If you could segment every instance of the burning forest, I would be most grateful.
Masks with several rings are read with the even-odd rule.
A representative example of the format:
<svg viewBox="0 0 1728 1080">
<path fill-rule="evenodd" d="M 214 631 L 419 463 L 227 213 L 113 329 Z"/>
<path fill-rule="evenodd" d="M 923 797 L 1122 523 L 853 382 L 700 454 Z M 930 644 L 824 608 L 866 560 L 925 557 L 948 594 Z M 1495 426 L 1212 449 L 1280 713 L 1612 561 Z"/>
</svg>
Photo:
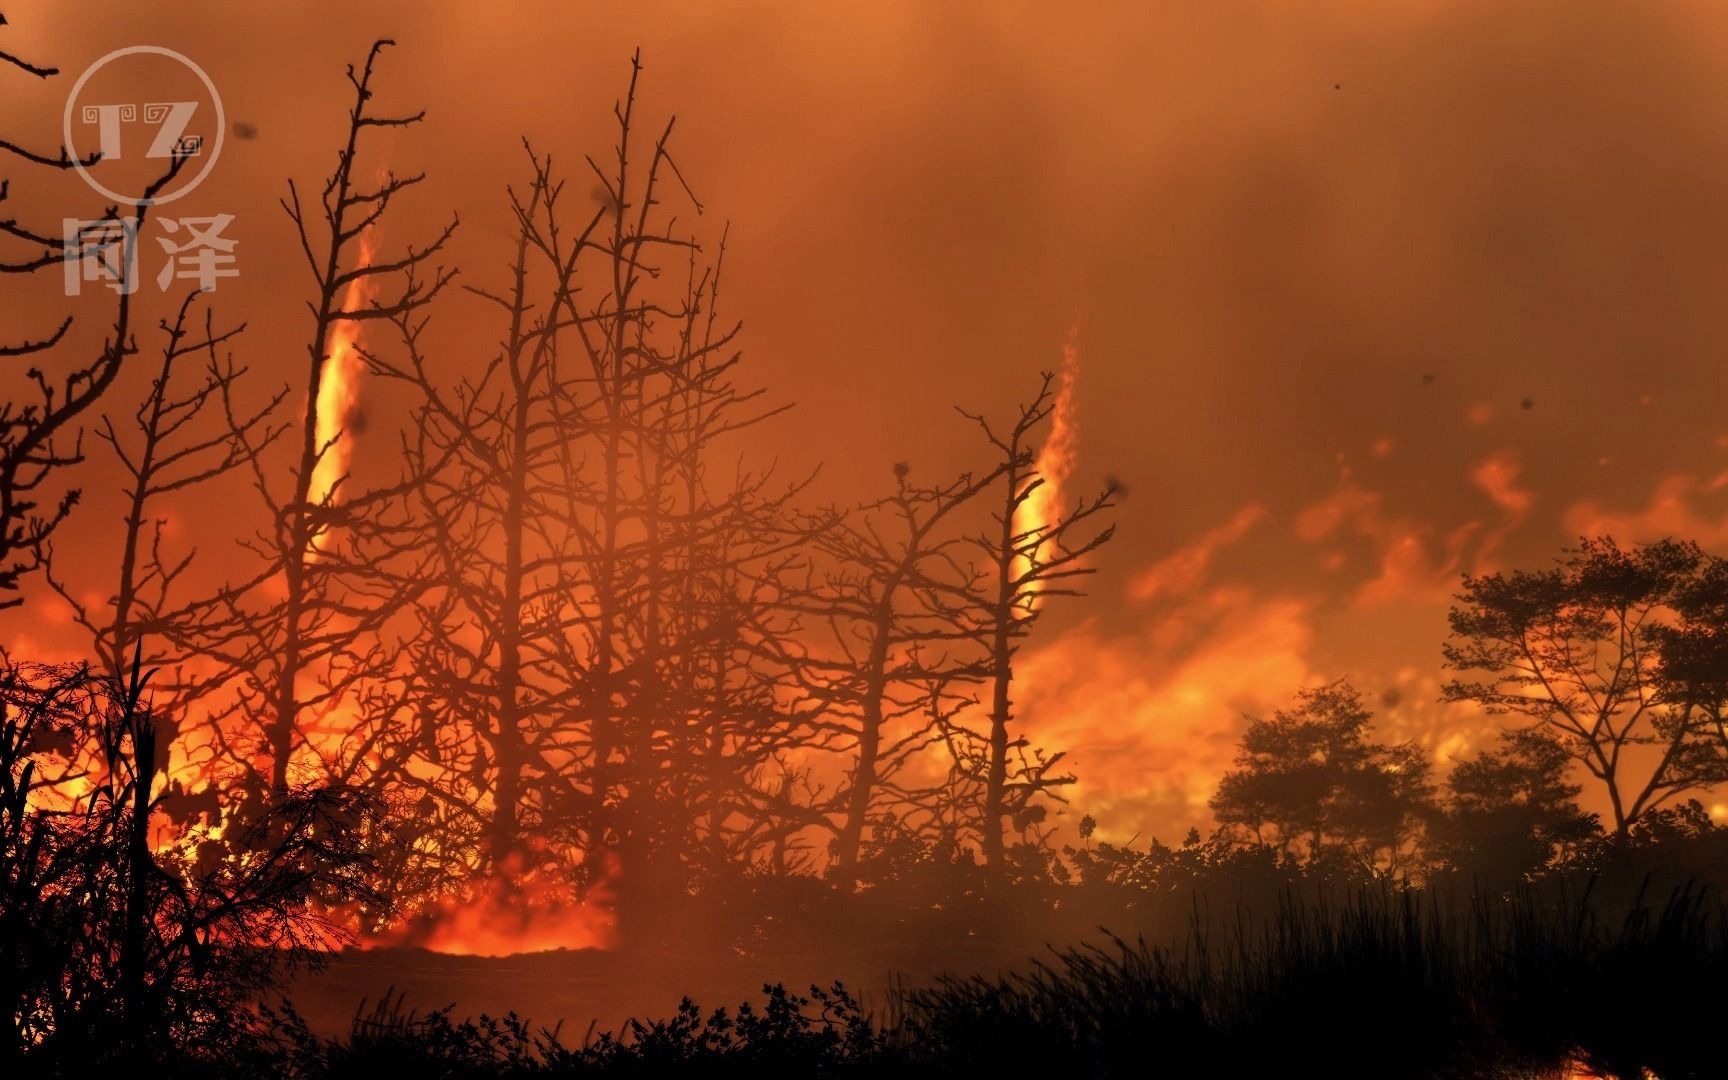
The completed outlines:
<svg viewBox="0 0 1728 1080">
<path fill-rule="evenodd" d="M 1413 14 L 1254 15 L 1291 33 L 1266 58 L 1285 90 L 1208 80 L 1161 122 L 1111 40 L 1235 49 L 1213 22 L 1046 27 L 1093 58 L 1069 63 L 990 6 L 917 13 L 631 14 L 587 41 L 566 12 L 438 15 L 394 3 L 313 31 L 281 12 L 188 11 L 83 34 L 55 8 L 18 3 L 0 25 L 0 645 L 0 918 L 7 1075 L 342 1076 L 386 1062 L 443 1075 L 969 1075 L 1017 1073 L 1680 1078 L 1722 1074 L 1709 1019 L 1728 999 L 1728 467 L 1694 464 L 1728 443 L 1708 428 L 1685 460 L 1584 437 L 1589 401 L 1546 368 L 1405 361 L 1374 289 L 1411 288 L 1410 318 L 1455 285 L 1327 269 L 1328 165 L 1289 180 L 1269 149 L 1299 130 L 1311 145 L 1375 147 L 1400 169 L 1424 155 L 1402 132 L 1441 107 L 1385 71 Z M 1088 199 L 1130 215 L 1155 204 L 1177 273 L 1080 219 Z M 1498 203 L 1491 242 L 1447 254 L 1546 296 L 1499 247 L 1531 242 Z M 1185 126 L 1212 115 L 1232 150 L 1214 206 Z M 1356 19 L 1370 47 L 1356 69 L 1379 90 L 1343 104 L 1335 28 Z M 965 42 L 983 98 L 952 65 L 925 65 L 919 33 Z M 903 45 L 842 76 L 818 62 L 853 37 Z M 761 70 L 736 75 L 713 56 L 759 33 Z M 1346 388 L 1320 349 L 1379 356 Z M 1409 181 L 1388 166 L 1367 198 L 1395 207 Z M 1353 344 L 1317 326 L 1348 295 Z M 1423 26 L 1471 39 L 1477 19 L 1427 14 Z M 1478 12 L 1518 41 L 1539 23 Z"/>
</svg>

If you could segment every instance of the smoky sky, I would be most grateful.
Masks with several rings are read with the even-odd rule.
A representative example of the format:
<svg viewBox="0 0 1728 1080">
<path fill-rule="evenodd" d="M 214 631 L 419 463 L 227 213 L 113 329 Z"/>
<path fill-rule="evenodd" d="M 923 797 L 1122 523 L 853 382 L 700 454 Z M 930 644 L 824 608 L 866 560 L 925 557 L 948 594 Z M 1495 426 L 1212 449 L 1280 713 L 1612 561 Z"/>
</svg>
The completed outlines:
<svg viewBox="0 0 1728 1080">
<path fill-rule="evenodd" d="M 1288 699 L 1289 681 L 1351 676 L 1374 690 L 1396 728 L 1447 754 L 1435 699 L 1446 597 L 1460 572 L 1546 562 L 1579 529 L 1609 523 L 1630 534 L 1688 528 L 1724 540 L 1724 362 L 1728 341 L 1728 15 L 1711 4 L 1425 3 L 830 4 L 7 3 L 13 48 L 75 72 L 122 44 L 161 43 L 197 59 L 254 138 L 232 139 L 196 204 L 237 215 L 242 277 L 212 299 L 250 325 L 238 352 L 257 370 L 298 382 L 306 284 L 278 199 L 289 176 L 309 185 L 331 167 L 349 93 L 342 71 L 379 35 L 397 39 L 382 68 L 385 106 L 428 112 L 425 125 L 376 144 L 378 166 L 430 176 L 384 247 L 430 236 L 454 211 L 463 221 L 451 258 L 474 285 L 498 280 L 507 255 L 505 184 L 525 179 L 524 135 L 588 188 L 582 155 L 610 152 L 610 112 L 640 46 L 644 118 L 678 117 L 674 142 L 712 242 L 729 222 L 725 305 L 743 324 L 750 379 L 793 408 L 739 450 L 798 472 L 820 463 L 817 496 L 840 503 L 878 493 L 902 459 L 931 479 L 965 466 L 981 447 L 953 406 L 1001 411 L 1026 394 L 1074 329 L 1081 354 L 1079 491 L 1118 477 L 1127 487 L 1117 542 L 1099 556 L 1091 600 L 1055 611 L 1021 708 L 1073 748 L 1080 773 L 1131 748 L 1145 768 L 1090 794 L 1120 808 L 1122 831 L 1174 829 L 1199 812 L 1248 710 Z M 438 313 L 438 362 L 458 367 L 497 339 L 481 305 L 455 298 Z M 53 143 L 66 87 L 8 79 L 6 125 Z M 1088 672 L 1063 661 L 1063 641 L 1085 646 L 1114 683 L 1082 710 Z M 388 458 L 388 427 L 370 423 L 359 454 Z M 1143 735 L 1126 746 L 1104 730 L 1128 711 Z M 77 526 L 100 547 L 100 498 Z M 19 302 L 0 294 L 0 321 L 18 326 Z M 1230 688 L 1176 685 L 1234 671 Z"/>
</svg>

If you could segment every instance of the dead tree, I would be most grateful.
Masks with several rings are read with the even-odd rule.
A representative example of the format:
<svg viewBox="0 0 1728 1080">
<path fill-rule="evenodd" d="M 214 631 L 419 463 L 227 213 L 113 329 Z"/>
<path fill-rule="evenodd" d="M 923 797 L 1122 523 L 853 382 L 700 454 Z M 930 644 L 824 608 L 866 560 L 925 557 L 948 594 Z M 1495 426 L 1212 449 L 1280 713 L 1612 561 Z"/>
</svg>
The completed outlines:
<svg viewBox="0 0 1728 1080">
<path fill-rule="evenodd" d="M 669 122 L 646 152 L 634 130 L 638 61 L 615 115 L 619 137 L 614 160 L 586 162 L 599 184 L 595 206 L 574 211 L 550 160 L 529 152 L 531 182 L 509 198 L 517 237 L 505 287 L 471 289 L 503 323 L 498 352 L 454 382 L 436 376 L 423 318 L 397 317 L 399 362 L 368 352 L 374 371 L 410 384 L 420 402 L 407 454 L 416 475 L 420 546 L 438 565 L 415 607 L 419 628 L 412 646 L 417 724 L 390 752 L 406 754 L 399 776 L 449 831 L 437 846 L 463 852 L 469 869 L 513 881 L 536 873 L 580 880 L 621 868 L 620 909 L 640 916 L 663 894 L 678 894 L 695 865 L 746 857 L 765 809 L 758 782 L 796 723 L 775 696 L 776 669 L 756 641 L 778 627 L 774 585 L 802 542 L 790 504 L 804 482 L 776 483 L 771 471 L 716 473 L 713 459 L 723 441 L 779 412 L 735 384 L 737 326 L 717 320 L 719 269 L 664 206 L 674 188 L 699 210 L 672 161 Z"/>
<path fill-rule="evenodd" d="M 416 602 L 417 631 L 412 642 L 416 722 L 406 751 L 428 767 L 406 774 L 454 835 L 474 836 L 476 869 L 500 870 L 520 860 L 527 833 L 551 839 L 561 824 L 557 808 L 583 798 L 571 769 L 548 762 L 543 735 L 562 688 L 547 676 L 564 625 L 572 620 L 568 584 L 571 541 L 565 535 L 575 504 L 589 501 L 589 493 L 563 468 L 569 444 L 586 434 L 562 401 L 557 362 L 558 337 L 571 325 L 559 299 L 572 289 L 578 256 L 601 219 L 596 213 L 574 237 L 564 235 L 559 220 L 559 184 L 548 161 L 528 151 L 532 174 L 526 194 L 509 193 L 518 232 L 506 291 L 468 290 L 499 311 L 505 325 L 497 354 L 448 388 L 431 372 L 422 340 L 427 323 L 408 312 L 395 317 L 404 359 L 395 363 L 369 351 L 374 372 L 410 383 L 420 398 L 407 457 L 422 480 L 415 496 L 423 546 L 437 557 L 432 586 Z"/>
<path fill-rule="evenodd" d="M 814 592 L 811 614 L 828 625 L 828 649 L 807 651 L 791 662 L 806 693 L 822 704 L 819 747 L 849 756 L 845 783 L 836 794 L 832 868 L 837 880 L 849 882 L 855 873 L 869 822 L 886 807 L 902 808 L 918 800 L 918 792 L 897 785 L 896 777 L 917 752 L 941 740 L 949 685 L 974 668 L 975 660 L 953 654 L 970 646 L 973 635 L 963 616 L 978 582 L 979 570 L 959 558 L 966 541 L 960 530 L 963 510 L 1000 478 L 1004 465 L 932 486 L 913 485 L 907 464 L 895 465 L 896 492 L 820 535 L 814 543 L 828 567 Z"/>
<path fill-rule="evenodd" d="M 131 424 L 122 426 L 106 415 L 96 432 L 122 476 L 123 513 L 117 564 L 106 604 L 96 609 L 82 600 L 79 586 L 88 582 L 88 554 L 74 561 L 58 556 L 51 541 L 45 541 L 41 559 L 45 579 L 71 610 L 74 621 L 88 636 L 97 672 L 117 686 L 139 665 L 152 673 L 151 703 L 157 772 L 166 775 L 169 752 L 192 705 L 216 686 L 206 671 L 186 668 L 201 643 L 221 632 L 225 597 L 233 595 L 233 584 L 214 592 L 187 585 L 197 548 L 171 554 L 164 549 L 164 503 L 244 465 L 247 453 L 217 417 L 216 402 L 228 402 L 245 371 L 217 350 L 245 329 L 241 326 L 217 332 L 207 309 L 201 333 L 187 321 L 199 294 L 191 292 L 179 306 L 173 322 L 160 324 L 166 339 L 150 390 L 134 409 Z M 217 803 L 212 776 L 199 789 L 189 789 L 179 777 L 170 781 L 165 806 L 180 821 L 200 814 L 214 820 Z M 268 426 L 268 419 L 282 393 L 241 421 L 240 430 L 266 446 L 281 429 Z M 188 385 L 184 368 L 203 353 L 207 361 L 198 382 Z M 206 755 L 214 748 L 207 743 L 198 750 Z"/>
<path fill-rule="evenodd" d="M 125 360 L 137 350 L 133 340 L 134 304 L 130 287 L 116 290 L 112 319 L 100 345 L 86 346 L 74 341 L 72 315 L 15 339 L 0 339 L 0 360 L 31 360 L 26 377 L 32 388 L 0 403 L 0 609 L 20 605 L 22 580 L 38 569 L 47 541 L 79 501 L 79 491 L 73 487 L 54 495 L 53 486 L 82 459 L 82 440 L 75 424 L 113 385 Z M 0 237 L 21 248 L 16 255 L 0 255 L 0 275 L 31 275 L 75 261 L 95 259 L 124 268 L 135 265 L 137 237 L 155 197 L 176 177 L 188 158 L 176 154 L 165 174 L 156 180 L 124 217 L 116 206 L 68 239 L 64 227 L 55 234 L 8 217 L 0 218 Z M 97 164 L 98 154 L 77 163 L 66 149 L 51 157 L 0 138 L 0 155 L 53 175 Z M 43 80 L 58 75 L 58 69 L 33 64 L 0 50 L 0 66 Z M 47 360 L 82 353 L 85 357 L 62 360 L 58 373 L 43 368 Z M 0 176 L 0 206 L 11 196 L 10 179 Z"/>
<path fill-rule="evenodd" d="M 587 161 L 598 185 L 599 222 L 577 254 L 587 266 L 559 302 L 571 329 L 560 383 L 569 418 L 586 437 L 566 444 L 569 490 L 592 492 L 592 502 L 573 506 L 568 584 L 581 622 L 566 629 L 561 660 L 569 692 L 545 741 L 559 756 L 582 763 L 592 801 L 590 849 L 621 868 L 620 910 L 634 920 L 681 888 L 704 817 L 710 850 L 729 828 L 733 808 L 749 801 L 747 777 L 769 756 L 788 717 L 767 706 L 769 674 L 752 642 L 773 622 L 762 606 L 766 585 L 796 545 L 783 525 L 800 482 L 776 483 L 771 471 L 715 476 L 714 457 L 727 439 L 781 411 L 731 381 L 739 360 L 736 325 L 715 320 L 719 265 L 704 263 L 700 238 L 680 225 L 675 204 L 703 212 L 670 149 L 675 117 L 648 143 L 637 132 L 636 102 L 641 60 L 633 56 L 630 86 L 615 110 L 618 139 L 610 162 Z M 687 269 L 682 289 L 666 281 L 679 268 Z"/>
<path fill-rule="evenodd" d="M 200 294 L 187 294 L 172 321 L 159 324 L 165 338 L 160 363 L 146 395 L 133 410 L 131 425 L 121 426 L 105 415 L 96 434 L 120 469 L 124 506 L 117 569 L 105 611 L 94 611 L 78 596 L 76 574 L 55 573 L 55 548 L 47 542 L 42 558 L 46 579 L 72 611 L 74 621 L 88 634 L 99 669 L 110 679 L 122 679 L 140 650 L 144 665 L 156 673 L 157 708 L 176 714 L 191 698 L 176 695 L 174 708 L 161 699 L 161 671 L 177 667 L 186 659 L 188 643 L 203 631 L 219 600 L 208 595 L 187 594 L 183 587 L 196 555 L 196 548 L 172 555 L 163 549 L 163 503 L 242 466 L 246 453 L 217 416 L 216 405 L 229 401 L 245 371 L 218 350 L 244 330 L 244 324 L 217 332 L 206 309 L 201 332 L 188 321 Z M 268 420 L 286 394 L 285 389 L 241 419 L 238 428 L 262 449 L 283 430 Z M 187 381 L 186 369 L 202 353 L 206 363 L 194 382 Z M 182 681 L 181 691 L 193 691 L 195 685 Z"/>
<path fill-rule="evenodd" d="M 250 629 L 210 650 L 227 661 L 238 688 L 235 710 L 257 740 L 238 752 L 254 761 L 272 793 L 287 791 L 296 755 L 308 745 L 306 717 L 334 710 L 395 662 L 380 632 L 409 602 L 401 582 L 421 580 L 422 574 L 389 569 L 390 556 L 412 548 L 400 535 L 406 523 L 388 517 L 401 508 L 413 480 L 358 491 L 333 453 L 352 434 L 341 428 L 321 435 L 318 410 L 339 333 L 412 315 L 434 300 L 455 274 L 432 263 L 457 227 L 454 219 L 426 243 L 389 258 L 367 258 L 366 242 L 403 193 L 423 182 L 425 174 L 389 174 L 370 187 L 359 156 L 363 137 L 376 130 L 416 125 L 424 114 L 384 115 L 374 111 L 375 67 L 389 40 L 374 43 L 362 69 L 347 71 L 354 93 L 344 144 L 314 214 L 291 181 L 282 205 L 292 221 L 314 285 L 306 356 L 304 408 L 293 428 L 293 458 L 278 472 L 269 456 L 236 424 L 233 433 L 252 467 L 253 482 L 268 511 L 271 527 L 246 543 L 281 589 L 277 598 L 258 590 L 234 601 L 233 624 Z M 344 721 L 326 746 L 313 746 L 314 769 L 350 781 L 383 735 L 377 726 Z"/>
<path fill-rule="evenodd" d="M 633 500 L 641 509 L 641 598 L 626 609 L 634 692 L 626 725 L 633 735 L 626 782 L 640 794 L 631 810 L 637 860 L 654 867 L 653 889 L 673 895 L 749 862 L 765 818 L 765 794 L 784 754 L 807 738 L 806 714 L 782 693 L 786 672 L 773 661 L 771 643 L 792 632 L 794 614 L 778 603 L 812 533 L 791 508 L 809 482 L 809 474 L 779 482 L 772 466 L 756 471 L 717 460 L 720 449 L 735 436 L 775 416 L 787 406 L 758 405 L 762 392 L 739 388 L 733 380 L 741 362 L 737 324 L 718 318 L 725 237 L 712 265 L 702 265 L 693 248 L 675 331 L 655 346 L 630 439 Z"/>
<path fill-rule="evenodd" d="M 960 411 L 979 425 L 997 456 L 1001 501 L 993 512 L 993 530 L 975 536 L 972 542 L 991 568 L 988 586 L 977 596 L 977 634 L 988 653 L 983 675 L 991 688 L 987 732 L 982 738 L 961 728 L 956 746 L 957 760 L 964 770 L 983 779 L 982 803 L 979 811 L 982 851 L 987 865 L 1000 866 L 1004 856 L 1003 824 L 1011 818 L 1031 818 L 1032 800 L 1074 780 L 1051 771 L 1061 757 L 1030 748 L 1026 738 L 1011 734 L 1013 662 L 1021 641 L 1031 632 L 1049 597 L 1082 595 L 1072 582 L 1095 571 L 1084 560 L 1113 536 L 1113 525 L 1090 532 L 1093 519 L 1113 508 L 1114 485 L 1069 507 L 1054 507 L 1048 520 L 1030 520 L 1030 511 L 1042 501 L 1033 497 L 1048 483 L 1038 467 L 1034 440 L 1055 407 L 1051 373 L 1043 373 L 1037 393 L 1005 431 L 998 432 L 984 416 Z"/>
</svg>

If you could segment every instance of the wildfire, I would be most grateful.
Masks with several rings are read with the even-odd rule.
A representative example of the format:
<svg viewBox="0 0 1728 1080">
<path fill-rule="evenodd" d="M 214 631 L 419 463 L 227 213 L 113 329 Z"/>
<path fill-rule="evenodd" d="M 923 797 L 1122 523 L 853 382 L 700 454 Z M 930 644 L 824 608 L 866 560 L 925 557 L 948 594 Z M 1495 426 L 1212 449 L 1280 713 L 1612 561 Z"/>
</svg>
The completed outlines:
<svg viewBox="0 0 1728 1080">
<path fill-rule="evenodd" d="M 1079 368 L 1077 329 L 1071 329 L 1063 348 L 1062 362 L 1056 376 L 1056 392 L 1051 412 L 1051 428 L 1035 459 L 1034 467 L 1042 481 L 1019 505 L 1015 513 L 1014 530 L 1019 536 L 1046 529 L 1061 517 L 1064 486 L 1073 473 L 1078 460 L 1079 434 L 1076 402 L 1074 394 Z"/>
<path fill-rule="evenodd" d="M 352 440 L 359 403 L 359 382 L 363 361 L 358 346 L 360 336 L 359 323 L 342 320 L 333 329 L 329 352 L 323 368 L 316 404 L 316 441 L 321 453 L 314 469 L 308 496 L 314 504 L 338 498 L 337 485 L 347 472 L 352 454 Z M 361 277 L 351 281 L 344 292 L 342 306 L 344 310 L 355 310 L 370 299 L 369 278 Z M 368 234 L 361 237 L 359 266 L 370 265 L 373 253 L 372 239 Z"/>
<path fill-rule="evenodd" d="M 611 886 L 618 868 L 609 863 L 601 880 L 578 894 L 567 884 L 535 873 L 522 874 L 519 862 L 504 867 L 463 897 L 447 899 L 393 931 L 369 942 L 378 945 L 412 945 L 447 954 L 492 957 L 560 949 L 610 949 L 617 945 Z"/>
</svg>

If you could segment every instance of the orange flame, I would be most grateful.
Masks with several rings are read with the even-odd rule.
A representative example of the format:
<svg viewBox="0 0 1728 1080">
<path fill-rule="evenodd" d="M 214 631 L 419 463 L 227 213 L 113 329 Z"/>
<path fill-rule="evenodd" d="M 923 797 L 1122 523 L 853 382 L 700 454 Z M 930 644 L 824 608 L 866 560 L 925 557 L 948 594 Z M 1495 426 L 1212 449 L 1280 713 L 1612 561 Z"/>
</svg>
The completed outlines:
<svg viewBox="0 0 1728 1080">
<path fill-rule="evenodd" d="M 1061 365 L 1057 373 L 1057 389 L 1051 412 L 1051 429 L 1035 459 L 1034 466 L 1042 481 L 1016 508 L 1013 528 L 1017 535 L 1027 536 L 1035 531 L 1043 532 L 1062 517 L 1063 509 L 1063 489 L 1078 463 L 1079 435 L 1075 390 L 1079 367 L 1079 355 L 1076 329 L 1071 329 L 1064 345 Z"/>
<path fill-rule="evenodd" d="M 534 873 L 522 874 L 520 860 L 514 860 L 465 896 L 448 898 L 369 944 L 417 946 L 445 954 L 492 957 L 561 949 L 610 949 L 616 946 L 616 922 L 612 904 L 617 865 L 609 861 L 601 880 L 579 893 L 567 884 Z"/>
<path fill-rule="evenodd" d="M 360 329 L 357 322 L 342 320 L 334 326 L 329 352 L 323 368 L 316 405 L 316 443 L 322 453 L 315 465 L 308 495 L 314 505 L 337 497 L 336 487 L 348 470 L 352 455 L 352 437 L 351 424 L 359 403 L 359 380 L 364 363 L 358 348 Z M 356 310 L 371 298 L 370 278 L 360 277 L 351 281 L 345 290 L 342 305 L 344 310 Z M 368 234 L 361 236 L 359 266 L 369 266 L 373 254 L 371 238 Z"/>
</svg>

